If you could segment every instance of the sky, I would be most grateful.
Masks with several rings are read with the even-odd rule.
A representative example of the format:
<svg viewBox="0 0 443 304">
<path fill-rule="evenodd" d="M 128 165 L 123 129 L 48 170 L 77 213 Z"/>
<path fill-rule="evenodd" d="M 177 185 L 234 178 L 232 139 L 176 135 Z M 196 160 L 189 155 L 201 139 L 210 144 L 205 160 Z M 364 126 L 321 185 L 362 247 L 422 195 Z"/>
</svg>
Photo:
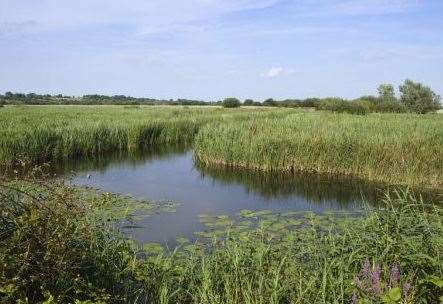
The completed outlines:
<svg viewBox="0 0 443 304">
<path fill-rule="evenodd" d="M 29 92 L 73 95 L 94 94 L 121 94 L 140 97 L 216 100 L 229 96 L 259 100 L 267 98 L 295 98 L 337 96 L 351 98 L 375 93 L 379 83 L 391 83 L 397 86 L 407 78 L 424 83 L 443 96 L 443 0 L 185 0 L 38 0 L 0 0 L 0 91 Z"/>
</svg>

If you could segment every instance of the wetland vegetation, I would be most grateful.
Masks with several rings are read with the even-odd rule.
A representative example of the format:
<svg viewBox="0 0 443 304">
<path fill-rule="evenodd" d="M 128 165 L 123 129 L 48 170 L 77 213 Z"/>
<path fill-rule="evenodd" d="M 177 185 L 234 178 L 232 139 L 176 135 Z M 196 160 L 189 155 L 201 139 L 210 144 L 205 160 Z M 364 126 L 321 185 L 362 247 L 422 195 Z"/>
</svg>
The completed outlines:
<svg viewBox="0 0 443 304">
<path fill-rule="evenodd" d="M 194 147 L 194 155 L 201 172 L 223 181 L 242 180 L 248 189 L 268 196 L 274 182 L 285 184 L 277 189 L 283 196 L 305 181 L 297 172 L 309 172 L 305 179 L 312 180 L 312 187 L 298 187 L 314 200 L 321 196 L 334 196 L 334 189 L 319 195 L 314 188 L 325 188 L 325 180 L 319 176 L 348 176 L 351 186 L 356 177 L 390 186 L 411 187 L 436 192 L 432 199 L 425 199 L 407 190 L 390 190 L 374 205 L 358 216 L 346 213 L 333 214 L 296 211 L 240 210 L 235 216 L 223 214 L 201 214 L 199 220 L 205 228 L 193 239 L 177 238 L 177 249 L 127 239 L 119 229 L 121 222 L 130 223 L 158 212 L 169 212 L 177 207 L 72 186 L 54 179 L 1 178 L 0 183 L 0 299 L 5 302 L 36 303 L 240 303 L 436 303 L 441 302 L 443 270 L 443 228 L 440 195 L 443 185 L 443 121 L 440 114 L 380 114 L 356 115 L 297 109 L 261 107 L 257 108 L 110 106 L 7 106 L 0 110 L 0 164 L 3 174 L 11 170 L 26 171 L 33 166 L 49 162 L 53 164 L 76 158 L 88 158 L 93 161 L 111 153 L 123 155 L 179 143 Z M 262 171 L 270 171 L 267 180 L 257 176 Z M 215 170 L 216 166 L 231 167 L 226 172 Z M 232 173 L 235 167 L 244 168 L 237 174 Z M 357 190 L 350 196 L 358 196 L 361 191 Z"/>
</svg>

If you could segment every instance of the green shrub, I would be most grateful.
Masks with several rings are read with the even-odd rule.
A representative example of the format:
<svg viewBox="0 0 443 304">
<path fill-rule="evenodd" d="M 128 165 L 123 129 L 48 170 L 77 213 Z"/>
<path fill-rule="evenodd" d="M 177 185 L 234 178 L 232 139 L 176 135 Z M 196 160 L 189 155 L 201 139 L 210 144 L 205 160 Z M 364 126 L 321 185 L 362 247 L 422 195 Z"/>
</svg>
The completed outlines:
<svg viewBox="0 0 443 304">
<path fill-rule="evenodd" d="M 222 105 L 226 108 L 236 108 L 241 106 L 240 101 L 236 98 L 226 98 L 225 100 L 224 98 Z"/>
<path fill-rule="evenodd" d="M 31 304 L 43 301 L 48 294 L 53 294 L 58 303 L 72 303 L 76 300 L 106 301 L 112 294 L 115 300 L 123 297 L 125 287 L 124 282 L 128 283 L 132 281 L 126 271 L 129 261 L 129 246 L 120 236 L 113 233 L 110 224 L 88 218 L 89 206 L 86 202 L 79 201 L 71 188 L 55 184 L 42 187 L 38 184 L 20 183 L 0 186 L 0 208 L 1 212 L 0 243 L 0 303 L 4 301 L 14 303 L 20 299 L 27 299 Z"/>
<path fill-rule="evenodd" d="M 326 110 L 335 112 L 340 113 L 346 113 L 353 114 L 364 115 L 370 112 L 370 108 L 371 104 L 369 102 L 361 100 L 355 101 L 348 101 L 343 99 L 337 98 L 328 98 L 321 101 L 319 107 L 320 110 Z"/>
<path fill-rule="evenodd" d="M 246 99 L 243 104 L 245 106 L 250 106 L 254 105 L 254 100 L 250 99 Z"/>
<path fill-rule="evenodd" d="M 407 107 L 403 104 L 399 102 L 395 101 L 382 101 L 372 106 L 372 110 L 375 112 L 384 113 L 404 113 L 408 112 L 408 111 Z"/>
</svg>

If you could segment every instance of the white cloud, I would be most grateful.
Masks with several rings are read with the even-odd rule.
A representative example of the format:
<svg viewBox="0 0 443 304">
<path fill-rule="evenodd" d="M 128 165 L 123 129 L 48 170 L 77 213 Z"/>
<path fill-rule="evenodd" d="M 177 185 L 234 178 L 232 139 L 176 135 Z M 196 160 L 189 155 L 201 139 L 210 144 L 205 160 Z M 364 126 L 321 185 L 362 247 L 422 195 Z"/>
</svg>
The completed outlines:
<svg viewBox="0 0 443 304">
<path fill-rule="evenodd" d="M 267 71 L 259 75 L 263 78 L 275 78 L 280 76 L 289 75 L 293 73 L 295 71 L 292 69 L 288 69 L 281 67 L 272 67 Z"/>
</svg>

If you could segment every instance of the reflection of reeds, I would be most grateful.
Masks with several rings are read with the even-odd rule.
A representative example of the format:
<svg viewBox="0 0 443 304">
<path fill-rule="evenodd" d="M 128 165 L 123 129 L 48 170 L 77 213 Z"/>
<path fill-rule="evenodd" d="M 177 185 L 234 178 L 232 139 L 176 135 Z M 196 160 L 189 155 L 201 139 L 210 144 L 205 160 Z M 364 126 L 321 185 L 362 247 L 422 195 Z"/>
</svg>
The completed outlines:
<svg viewBox="0 0 443 304">
<path fill-rule="evenodd" d="M 367 180 L 437 189 L 443 188 L 443 122 L 438 115 L 384 114 L 371 114 L 363 117 L 343 114 L 305 113 L 289 115 L 283 118 L 271 119 L 266 118 L 226 124 L 211 124 L 201 129 L 195 141 L 195 152 L 200 162 L 210 165 L 245 167 L 258 170 L 295 172 L 299 171 L 349 175 L 362 178 Z"/>
<path fill-rule="evenodd" d="M 250 192 L 257 193 L 263 197 L 270 199 L 273 198 L 289 198 L 295 195 L 305 198 L 309 201 L 314 203 L 321 204 L 333 201 L 338 202 L 341 206 L 346 206 L 363 200 L 367 203 L 371 205 L 377 204 L 380 199 L 384 197 L 384 192 L 390 187 L 380 183 L 369 182 L 348 176 L 332 175 L 325 175 L 306 172 L 286 173 L 288 172 L 250 170 L 245 168 L 240 168 L 213 166 L 209 166 L 202 164 L 196 159 L 194 163 L 203 176 L 208 176 L 212 178 L 217 182 L 227 184 L 233 183 L 242 185 Z M 439 201 L 438 194 L 431 191 L 425 191 L 422 189 L 410 189 L 416 193 L 423 196 L 425 200 L 432 200 Z"/>
</svg>

